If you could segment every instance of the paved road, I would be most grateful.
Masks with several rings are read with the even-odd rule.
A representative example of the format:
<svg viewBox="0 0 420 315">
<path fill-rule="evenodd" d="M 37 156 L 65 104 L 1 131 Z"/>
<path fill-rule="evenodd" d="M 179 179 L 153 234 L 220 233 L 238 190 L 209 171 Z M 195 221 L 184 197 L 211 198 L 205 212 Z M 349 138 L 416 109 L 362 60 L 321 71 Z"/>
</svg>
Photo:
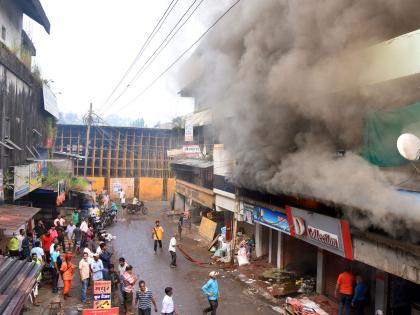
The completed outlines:
<svg viewBox="0 0 420 315">
<path fill-rule="evenodd" d="M 153 291 L 160 310 L 161 301 L 164 296 L 164 287 L 169 286 L 174 287 L 174 300 L 177 308 L 181 315 L 202 315 L 202 310 L 208 303 L 201 293 L 200 287 L 207 279 L 208 273 L 211 269 L 196 266 L 186 260 L 178 252 L 178 268 L 169 268 L 170 256 L 168 249 L 168 235 L 176 230 L 176 223 L 164 214 L 165 203 L 147 203 L 150 212 L 147 216 L 126 214 L 122 220 L 108 230 L 118 238 L 113 241 L 114 255 L 125 257 L 128 263 L 133 265 L 135 273 L 139 274 L 140 278 L 146 281 L 146 286 Z M 219 285 L 222 297 L 219 306 L 218 314 L 245 315 L 250 314 L 277 314 L 263 301 L 249 293 L 243 286 L 223 271 L 219 277 Z M 166 232 L 162 251 L 155 255 L 153 249 L 153 242 L 151 238 L 151 230 L 156 219 L 160 219 Z M 208 256 L 205 249 L 197 246 L 196 241 L 184 237 L 183 245 L 191 256 L 203 259 Z"/>
</svg>

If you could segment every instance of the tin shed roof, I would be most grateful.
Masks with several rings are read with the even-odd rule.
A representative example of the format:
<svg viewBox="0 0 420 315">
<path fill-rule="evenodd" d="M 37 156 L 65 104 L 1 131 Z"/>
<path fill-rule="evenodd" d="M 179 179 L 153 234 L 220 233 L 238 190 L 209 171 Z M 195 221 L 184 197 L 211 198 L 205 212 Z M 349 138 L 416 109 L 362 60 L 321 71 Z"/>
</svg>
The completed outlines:
<svg viewBox="0 0 420 315">
<path fill-rule="evenodd" d="M 29 220 L 37 213 L 42 209 L 39 208 L 22 206 L 6 204 L 1 206 L 0 207 L 0 230 L 14 230 L 18 229 L 21 225 L 25 223 Z"/>
</svg>

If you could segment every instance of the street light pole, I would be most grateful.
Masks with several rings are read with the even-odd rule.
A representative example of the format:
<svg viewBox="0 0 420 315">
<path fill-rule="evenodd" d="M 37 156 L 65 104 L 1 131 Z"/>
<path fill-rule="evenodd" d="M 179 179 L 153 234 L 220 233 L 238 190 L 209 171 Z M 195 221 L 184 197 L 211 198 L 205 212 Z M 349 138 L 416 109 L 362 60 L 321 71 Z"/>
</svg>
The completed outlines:
<svg viewBox="0 0 420 315">
<path fill-rule="evenodd" d="M 92 103 L 90 103 L 90 107 L 87 119 L 87 128 L 85 146 L 85 152 L 84 171 L 84 177 L 87 177 L 87 170 L 88 156 L 89 142 L 90 136 L 90 132 L 92 120 Z"/>
</svg>

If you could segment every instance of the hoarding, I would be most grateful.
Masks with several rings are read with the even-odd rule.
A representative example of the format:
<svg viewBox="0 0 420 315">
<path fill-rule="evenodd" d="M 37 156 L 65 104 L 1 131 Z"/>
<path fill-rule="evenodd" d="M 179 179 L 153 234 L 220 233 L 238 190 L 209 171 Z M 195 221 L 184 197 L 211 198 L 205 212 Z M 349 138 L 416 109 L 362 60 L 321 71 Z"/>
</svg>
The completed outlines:
<svg viewBox="0 0 420 315">
<path fill-rule="evenodd" d="M 115 308 L 103 309 L 99 309 L 83 310 L 82 315 L 118 315 L 119 313 L 119 308 L 117 307 L 113 307 Z"/>
<path fill-rule="evenodd" d="M 93 298 L 93 308 L 96 309 L 110 309 L 111 307 L 111 281 L 94 281 Z"/>
<path fill-rule="evenodd" d="M 349 259 L 353 259 L 352 249 L 352 245 L 348 222 L 346 221 L 297 208 L 291 207 L 286 208 L 289 224 L 292 226 L 291 231 L 291 235 L 304 241 L 333 253 Z"/>
<path fill-rule="evenodd" d="M 36 162 L 38 163 L 31 163 L 29 166 L 29 190 L 30 192 L 42 186 L 42 166 L 41 162 Z"/>
<path fill-rule="evenodd" d="M 29 183 L 30 166 L 28 165 L 24 165 L 20 166 L 15 166 L 14 169 L 14 183 L 13 200 L 17 200 L 19 198 L 28 194 L 30 186 Z"/>
<path fill-rule="evenodd" d="M 264 225 L 290 235 L 290 228 L 288 220 L 286 215 L 282 213 L 273 211 L 259 206 L 255 206 L 253 212 L 254 222 Z"/>
</svg>

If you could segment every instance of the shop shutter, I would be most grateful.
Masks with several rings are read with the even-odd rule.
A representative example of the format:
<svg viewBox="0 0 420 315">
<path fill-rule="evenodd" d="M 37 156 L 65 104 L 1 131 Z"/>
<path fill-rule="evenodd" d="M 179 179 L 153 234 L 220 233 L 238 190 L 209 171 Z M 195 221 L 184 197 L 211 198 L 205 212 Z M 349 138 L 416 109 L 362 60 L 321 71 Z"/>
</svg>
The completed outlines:
<svg viewBox="0 0 420 315">
<path fill-rule="evenodd" d="M 325 264 L 324 265 L 325 270 L 324 277 L 324 294 L 330 298 L 334 299 L 335 290 L 337 279 L 339 274 L 343 272 L 345 267 L 348 262 L 347 260 L 339 256 L 326 251 L 324 251 Z"/>
</svg>

